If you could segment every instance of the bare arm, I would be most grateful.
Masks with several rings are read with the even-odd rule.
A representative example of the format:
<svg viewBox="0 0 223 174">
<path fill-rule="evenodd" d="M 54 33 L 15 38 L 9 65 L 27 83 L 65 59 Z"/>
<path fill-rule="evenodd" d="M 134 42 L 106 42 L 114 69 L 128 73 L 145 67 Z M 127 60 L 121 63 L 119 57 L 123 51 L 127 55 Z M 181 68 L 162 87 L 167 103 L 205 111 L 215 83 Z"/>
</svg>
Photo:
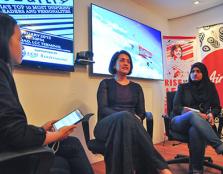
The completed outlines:
<svg viewBox="0 0 223 174">
<path fill-rule="evenodd" d="M 60 131 L 50 132 L 52 131 L 47 131 L 46 133 L 46 137 L 44 141 L 43 145 L 46 145 L 56 141 L 59 141 L 68 137 L 69 134 L 73 132 L 74 128 L 76 128 L 76 125 L 72 125 L 70 126 L 65 126 L 60 129 L 58 130 Z"/>
</svg>

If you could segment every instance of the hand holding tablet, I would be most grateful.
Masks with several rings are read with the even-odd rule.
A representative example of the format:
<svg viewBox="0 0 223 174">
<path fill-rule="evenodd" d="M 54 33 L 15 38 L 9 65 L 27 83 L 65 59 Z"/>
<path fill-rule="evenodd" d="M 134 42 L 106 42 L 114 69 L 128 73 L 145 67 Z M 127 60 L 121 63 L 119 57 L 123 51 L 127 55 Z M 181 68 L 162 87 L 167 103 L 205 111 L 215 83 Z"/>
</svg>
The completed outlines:
<svg viewBox="0 0 223 174">
<path fill-rule="evenodd" d="M 53 126 L 56 131 L 65 126 L 68 126 L 79 123 L 80 122 L 83 120 L 84 116 L 80 111 L 80 110 L 77 109 L 73 111 L 59 120 L 54 123 Z"/>
</svg>

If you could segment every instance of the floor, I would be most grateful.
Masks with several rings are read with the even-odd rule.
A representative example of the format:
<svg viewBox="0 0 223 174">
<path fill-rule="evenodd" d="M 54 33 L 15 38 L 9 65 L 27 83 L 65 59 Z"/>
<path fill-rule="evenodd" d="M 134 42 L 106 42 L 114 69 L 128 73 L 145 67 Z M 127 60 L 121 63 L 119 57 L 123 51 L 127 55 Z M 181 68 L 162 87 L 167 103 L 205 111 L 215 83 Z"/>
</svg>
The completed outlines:
<svg viewBox="0 0 223 174">
<path fill-rule="evenodd" d="M 167 141 L 164 143 L 156 144 L 155 146 L 156 148 L 162 155 L 166 160 L 171 159 L 173 159 L 177 153 L 178 155 L 179 151 L 181 154 L 188 155 L 188 149 L 186 144 L 178 144 L 178 142 L 168 141 Z M 188 174 L 188 164 L 171 164 L 169 166 L 171 170 L 174 174 Z M 215 164 L 218 164 L 223 166 L 223 155 L 217 155 L 214 150 L 210 147 L 208 146 L 206 149 L 206 156 L 211 156 Z M 105 168 L 104 161 L 99 162 L 95 163 L 94 162 L 93 166 L 95 173 L 96 174 L 105 174 Z M 221 174 L 221 172 L 217 170 L 206 167 L 205 166 L 204 172 L 205 170 L 204 174 Z"/>
</svg>

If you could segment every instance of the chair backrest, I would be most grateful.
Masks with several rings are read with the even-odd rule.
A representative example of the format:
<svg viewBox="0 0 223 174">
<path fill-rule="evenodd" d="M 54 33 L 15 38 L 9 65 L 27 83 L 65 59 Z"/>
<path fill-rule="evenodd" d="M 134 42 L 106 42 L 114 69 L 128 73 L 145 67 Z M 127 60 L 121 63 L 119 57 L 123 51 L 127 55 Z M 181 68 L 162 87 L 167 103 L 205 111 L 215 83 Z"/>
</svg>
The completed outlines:
<svg viewBox="0 0 223 174">
<path fill-rule="evenodd" d="M 173 107 L 173 100 L 176 92 L 168 92 L 166 93 L 167 101 L 167 117 L 164 117 L 164 121 L 165 127 L 166 136 L 170 139 L 169 128 L 170 130 L 170 118 L 172 113 Z"/>
<path fill-rule="evenodd" d="M 173 104 L 174 97 L 176 93 L 175 91 L 171 92 L 167 92 L 166 96 L 167 94 L 167 114 L 170 116 L 172 116 Z"/>
<path fill-rule="evenodd" d="M 186 135 L 181 134 L 172 130 L 171 127 L 171 119 L 173 115 L 172 116 L 173 112 L 173 103 L 176 92 L 167 92 L 167 111 L 168 117 L 164 118 L 165 128 L 166 136 L 167 136 L 169 140 L 177 140 L 183 142 L 188 142 L 188 136 Z"/>
</svg>

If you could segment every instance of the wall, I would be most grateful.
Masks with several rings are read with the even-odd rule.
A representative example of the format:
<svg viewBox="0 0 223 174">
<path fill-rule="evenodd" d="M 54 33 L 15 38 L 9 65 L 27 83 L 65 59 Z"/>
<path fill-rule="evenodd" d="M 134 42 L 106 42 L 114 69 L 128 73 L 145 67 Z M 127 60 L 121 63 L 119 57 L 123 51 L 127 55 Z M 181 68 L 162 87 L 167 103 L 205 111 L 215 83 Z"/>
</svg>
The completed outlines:
<svg viewBox="0 0 223 174">
<path fill-rule="evenodd" d="M 203 26 L 215 24 L 219 23 L 223 23 L 223 18 L 222 13 L 223 9 L 223 5 L 218 5 L 220 6 L 217 6 L 201 12 L 179 18 L 173 19 L 168 21 L 170 35 L 176 36 L 180 35 L 181 36 L 197 36 L 198 32 L 198 28 Z M 202 59 L 201 58 L 199 47 L 199 46 L 197 43 L 197 49 L 196 55 L 198 60 Z M 198 44 L 199 43 L 198 40 L 198 36 L 197 38 L 197 42 Z"/>
<path fill-rule="evenodd" d="M 85 113 L 90 112 L 97 113 L 96 94 L 97 88 L 102 78 L 96 77 L 89 77 L 87 67 L 81 66 L 74 67 L 76 72 L 68 73 L 32 70 L 15 69 L 14 75 L 21 102 L 27 115 L 29 123 L 37 125 L 42 125 L 48 120 L 58 118 L 69 112 L 73 109 L 78 107 Z M 150 10 L 136 4 L 130 0 L 121 0 L 123 1 L 115 0 L 110 1 L 108 0 L 76 0 L 75 3 L 75 52 L 88 50 L 88 9 L 91 2 L 122 14 L 146 24 L 158 29 L 162 31 L 165 36 L 167 33 L 167 20 L 160 17 Z M 154 115 L 154 144 L 163 140 L 163 125 L 163 121 L 161 118 L 161 114 L 163 110 L 163 81 L 153 81 L 137 80 L 143 87 L 146 103 L 146 111 L 152 111 Z M 81 124 L 79 127 L 74 131 L 73 135 L 77 136 L 85 146 Z M 103 158 L 99 155 L 93 155 L 85 148 L 92 163 Z M 96 115 L 91 121 L 91 134 L 96 122 Z"/>
<path fill-rule="evenodd" d="M 201 12 L 179 18 L 174 18 L 176 19 L 169 20 L 168 25 L 169 23 L 169 29 L 170 35 L 186 35 L 184 36 L 196 35 L 198 27 L 202 27 L 202 26 L 214 24 L 223 22 L 223 15 L 222 17 L 223 4 L 218 6 L 217 6 Z"/>
</svg>

